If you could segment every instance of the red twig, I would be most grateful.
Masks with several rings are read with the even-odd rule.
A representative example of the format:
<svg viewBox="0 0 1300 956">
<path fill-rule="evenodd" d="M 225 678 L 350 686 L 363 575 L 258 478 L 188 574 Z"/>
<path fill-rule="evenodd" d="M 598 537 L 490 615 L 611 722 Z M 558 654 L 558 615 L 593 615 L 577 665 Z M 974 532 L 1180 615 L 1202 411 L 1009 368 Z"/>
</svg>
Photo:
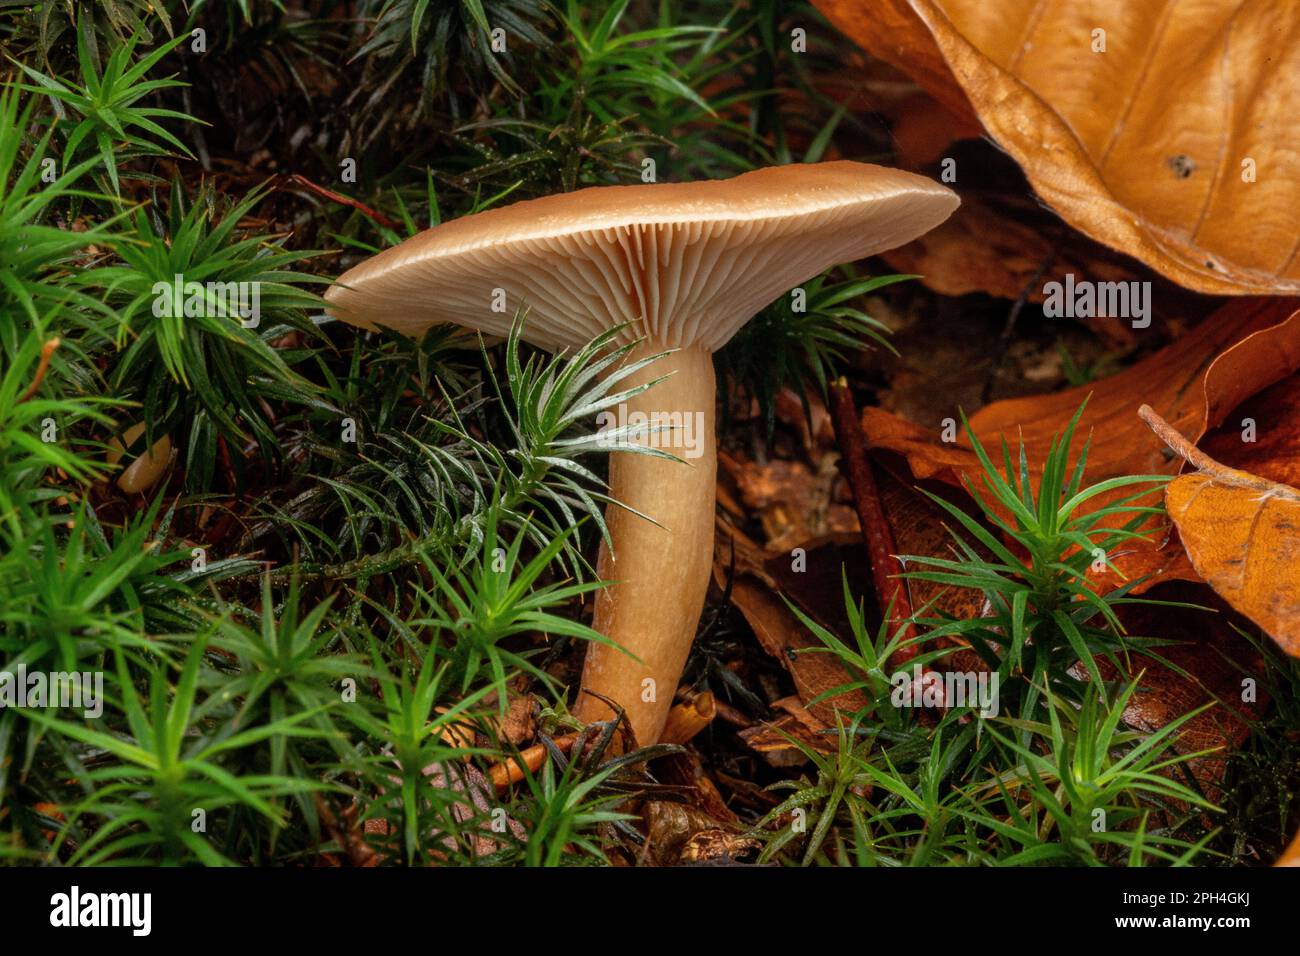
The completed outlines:
<svg viewBox="0 0 1300 956">
<path fill-rule="evenodd" d="M 502 790 L 513 784 L 523 780 L 527 772 L 536 773 L 548 758 L 549 752 L 543 744 L 538 744 L 525 749 L 520 754 L 490 768 L 488 775 L 497 789 Z M 577 734 L 563 736 L 552 741 L 561 752 L 569 753 L 578 738 Z"/>
<path fill-rule="evenodd" d="M 324 198 L 353 208 L 370 218 L 379 225 L 394 231 L 400 231 L 400 225 L 382 213 L 366 205 L 355 199 L 333 191 L 317 184 L 298 174 L 293 174 L 286 177 L 288 182 L 301 187 Z"/>
<path fill-rule="evenodd" d="M 912 609 L 905 583 L 899 576 L 905 569 L 896 556 L 893 536 L 883 511 L 877 487 L 862 437 L 858 413 L 846 381 L 842 377 L 830 387 L 831 415 L 844 467 L 853 495 L 871 565 L 874 584 L 882 613 L 892 606 L 890 621 L 891 631 L 912 617 Z M 901 665 L 916 655 L 917 645 L 909 644 L 896 651 L 890 662 L 894 666 Z M 915 628 L 908 624 L 902 634 L 902 641 L 911 641 L 915 636 Z"/>
<path fill-rule="evenodd" d="M 53 353 L 60 344 L 60 339 L 56 337 L 44 343 L 36 372 L 31 383 L 15 404 L 21 404 L 27 401 L 35 394 L 42 382 L 48 370 Z"/>
<path fill-rule="evenodd" d="M 238 483 L 228 445 L 224 437 L 218 434 L 216 444 L 223 470 L 231 493 L 237 493 Z"/>
</svg>

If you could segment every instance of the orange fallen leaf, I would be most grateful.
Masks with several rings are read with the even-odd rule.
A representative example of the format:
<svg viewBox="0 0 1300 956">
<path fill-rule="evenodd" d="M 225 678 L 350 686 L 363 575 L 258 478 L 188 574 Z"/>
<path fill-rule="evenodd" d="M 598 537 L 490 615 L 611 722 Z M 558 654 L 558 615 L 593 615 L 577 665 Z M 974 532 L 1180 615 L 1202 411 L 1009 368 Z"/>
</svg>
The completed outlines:
<svg viewBox="0 0 1300 956">
<path fill-rule="evenodd" d="M 1296 373 L 1259 392 L 1237 407 L 1220 428 L 1206 434 L 1197 444 L 1202 451 L 1226 465 L 1293 487 L 1300 487 L 1300 373 Z"/>
<path fill-rule="evenodd" d="M 963 188 L 961 207 L 943 224 L 917 240 L 882 254 L 882 258 L 897 272 L 920 275 L 925 286 L 945 296 L 962 296 L 976 291 L 1015 301 L 1028 288 L 1028 302 L 1043 302 L 1044 266 L 1048 265 L 1052 275 L 1077 274 L 1099 282 L 1128 282 L 1151 276 L 1129 260 L 1072 230 L 1060 230 L 1059 222 L 1027 197 Z M 1102 334 L 1131 340 L 1133 334 L 1126 324 L 1108 323 L 1100 328 Z M 1052 232 L 1064 233 L 1056 240 Z"/>
<path fill-rule="evenodd" d="M 949 558 L 958 557 L 950 528 L 951 516 L 910 484 L 899 479 L 887 468 L 876 468 L 877 482 L 883 511 L 892 533 L 898 555 Z M 972 588 L 959 587 L 922 580 L 910 579 L 904 582 L 913 609 L 928 608 L 927 616 L 939 616 L 945 614 L 964 619 L 979 617 L 985 612 L 986 601 L 982 592 Z M 981 554 L 986 553 L 977 540 L 972 544 Z M 976 521 L 983 520 L 979 514 L 971 514 Z"/>
<path fill-rule="evenodd" d="M 810 77 L 809 87 L 844 109 L 849 116 L 877 114 L 886 121 L 899 162 L 913 169 L 938 159 L 953 142 L 964 139 L 978 139 L 984 135 L 983 127 L 968 109 L 954 115 L 922 90 L 911 78 L 879 58 L 871 57 L 844 44 L 834 69 L 819 71 Z M 879 150 L 879 130 L 872 124 L 870 130 L 860 130 L 851 123 L 842 123 L 828 147 L 824 158 L 863 156 Z M 793 116 L 808 110 L 809 104 L 805 94 L 798 90 L 786 90 L 781 97 L 781 108 Z M 802 130 L 796 128 L 788 133 L 792 153 L 797 155 L 807 145 L 799 140 Z"/>
<path fill-rule="evenodd" d="M 1300 832 L 1275 863 L 1274 866 L 1285 867 L 1300 867 Z"/>
<path fill-rule="evenodd" d="M 877 56 L 903 69 L 954 113 L 973 112 L 996 141 L 1020 164 L 1038 195 L 1077 228 L 1101 242 L 1134 256 L 1181 284 L 1204 293 L 1300 293 L 1300 222 L 1291 212 L 1300 202 L 1300 180 L 1295 177 L 1291 127 L 1300 103 L 1300 45 L 1285 41 L 1300 29 L 1300 5 L 1269 0 L 1207 0 L 1201 3 L 1049 0 L 816 0 L 816 6 L 840 29 Z"/>
<path fill-rule="evenodd" d="M 1161 440 L 1199 471 L 1178 477 L 1166 487 L 1166 507 L 1196 570 L 1226 601 L 1266 631 L 1289 654 L 1300 657 L 1300 490 L 1222 465 L 1195 447 L 1145 404 L 1138 412 Z"/>
<path fill-rule="evenodd" d="M 1078 433 L 1092 435 L 1086 479 L 1091 483 L 1126 474 L 1174 474 L 1181 463 L 1142 427 L 1135 414 L 1140 405 L 1148 403 L 1180 431 L 1198 438 L 1253 394 L 1300 369 L 1300 315 L 1293 300 L 1242 299 L 1230 302 L 1173 344 L 1112 377 L 1056 393 L 997 402 L 983 408 L 970 418 L 971 427 L 984 446 L 997 448 L 1004 439 L 1013 448 L 1022 442 L 1034 472 L 1045 458 L 1052 441 L 1085 399 L 1089 399 Z M 879 408 L 863 410 L 862 425 L 869 446 L 903 454 L 916 478 L 935 478 L 959 485 L 980 473 L 980 465 L 962 435 L 952 442 Z M 1156 535 L 1146 542 L 1131 542 L 1124 553 L 1110 556 L 1126 577 L 1151 575 L 1148 585 L 1160 580 L 1197 577 L 1177 546 L 1165 547 L 1164 536 Z M 1104 506 L 1123 493 L 1093 498 L 1088 510 Z M 1099 583 L 1109 588 L 1121 582 L 1108 578 Z"/>
<path fill-rule="evenodd" d="M 910 76 L 951 114 L 965 122 L 979 122 L 978 117 L 967 95 L 950 70 L 937 43 L 906 0 L 814 0 L 814 6 L 838 29 L 872 55 L 900 69 Z"/>
<path fill-rule="evenodd" d="M 806 763 L 807 756 L 792 742 L 791 737 L 818 753 L 833 753 L 838 739 L 835 734 L 827 732 L 832 725 L 828 725 L 802 706 L 798 697 L 788 697 L 772 702 L 773 711 L 781 711 L 773 720 L 756 725 L 740 732 L 739 737 L 749 747 L 763 756 L 770 765 L 777 767 L 791 767 Z"/>
<path fill-rule="evenodd" d="M 891 122 L 891 133 L 896 154 L 900 161 L 913 168 L 937 162 L 957 140 L 978 138 L 984 133 L 977 121 L 955 115 L 924 93 L 917 91 L 913 95 L 882 111 Z"/>
<path fill-rule="evenodd" d="M 743 565 L 739 561 L 730 588 L 731 601 L 749 624 L 763 649 L 790 672 L 799 700 L 806 704 L 825 692 L 849 683 L 850 677 L 831 654 L 802 652 L 823 646 L 790 609 L 786 597 L 820 624 L 848 639 L 849 631 L 844 619 L 841 568 L 845 568 L 854 587 L 870 588 L 870 575 L 857 534 L 835 536 L 805 543 L 807 571 L 796 573 L 790 571 L 791 556 L 760 551 Z M 865 708 L 869 702 L 858 690 L 826 699 L 810 708 L 822 727 L 834 726 L 836 710 L 852 713 Z M 730 557 L 722 544 L 715 556 L 715 578 L 726 577 Z"/>
</svg>

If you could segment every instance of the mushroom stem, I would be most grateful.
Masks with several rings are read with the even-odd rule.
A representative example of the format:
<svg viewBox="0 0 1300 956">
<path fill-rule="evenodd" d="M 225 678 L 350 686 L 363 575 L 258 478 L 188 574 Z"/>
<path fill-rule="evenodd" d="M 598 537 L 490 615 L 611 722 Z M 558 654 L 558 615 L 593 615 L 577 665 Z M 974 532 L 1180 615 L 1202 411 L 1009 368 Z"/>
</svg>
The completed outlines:
<svg viewBox="0 0 1300 956">
<path fill-rule="evenodd" d="M 600 578 L 615 582 L 597 595 L 593 627 L 617 645 L 589 644 L 581 685 L 623 706 L 639 745 L 656 744 L 662 731 L 699 622 L 710 577 L 713 552 L 716 472 L 715 417 L 715 381 L 711 352 L 690 347 L 663 357 L 618 385 L 622 389 L 670 376 L 628 401 L 617 424 L 636 424 L 638 412 L 651 424 L 677 426 L 636 440 L 682 458 L 679 462 L 625 451 L 610 457 L 610 495 L 658 524 L 611 504 L 605 515 L 614 551 L 602 544 L 597 566 Z M 575 714 L 587 722 L 612 717 L 609 707 L 593 695 L 579 695 Z"/>
</svg>

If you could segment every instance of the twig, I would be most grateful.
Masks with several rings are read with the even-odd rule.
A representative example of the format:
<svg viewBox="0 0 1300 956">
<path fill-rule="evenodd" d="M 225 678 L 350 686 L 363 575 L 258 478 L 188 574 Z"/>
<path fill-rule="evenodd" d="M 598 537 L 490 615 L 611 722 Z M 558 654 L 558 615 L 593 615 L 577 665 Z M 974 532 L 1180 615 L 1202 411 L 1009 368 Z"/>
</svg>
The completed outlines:
<svg viewBox="0 0 1300 956">
<path fill-rule="evenodd" d="M 1169 448 L 1198 470 L 1221 482 L 1236 487 L 1252 488 L 1275 493 L 1280 492 L 1294 494 L 1294 490 L 1264 478 L 1234 469 L 1222 464 L 1201 451 L 1148 405 L 1144 404 L 1138 410 L 1139 416 Z"/>
<path fill-rule="evenodd" d="M 1148 404 L 1142 404 L 1137 412 L 1139 416 L 1168 447 L 1186 461 L 1201 469 L 1209 459 L 1153 409 Z"/>
<path fill-rule="evenodd" d="M 896 555 L 893 537 L 881 505 L 879 494 L 862 438 L 858 414 L 846 380 L 842 376 L 830 386 L 831 415 L 844 466 L 853 495 L 871 565 L 874 584 L 882 613 L 889 613 L 892 607 L 891 627 L 895 628 L 909 621 L 913 612 L 904 582 L 899 576 L 905 571 Z M 906 662 L 916 655 L 917 647 L 909 641 L 915 636 L 914 626 L 907 624 L 901 636 L 904 644 L 893 656 L 891 663 L 896 665 Z"/>
<path fill-rule="evenodd" d="M 22 404 L 35 394 L 42 382 L 48 370 L 53 353 L 60 344 L 60 339 L 56 337 L 44 343 L 34 379 L 22 396 L 17 400 L 16 404 Z"/>
<path fill-rule="evenodd" d="M 286 177 L 287 181 L 334 202 L 353 208 L 367 216 L 382 227 L 395 231 L 400 229 L 399 224 L 382 213 L 357 200 L 328 189 L 313 182 L 299 174 L 293 174 Z"/>
<path fill-rule="evenodd" d="M 237 492 L 238 484 L 228 444 L 223 436 L 218 435 L 216 444 L 225 477 L 232 493 Z"/>
<path fill-rule="evenodd" d="M 496 789 L 501 790 L 524 779 L 526 766 L 528 773 L 536 773 L 545 762 L 548 752 L 544 744 L 537 744 L 521 751 L 518 755 L 491 767 L 488 775 Z M 566 735 L 553 741 L 554 745 L 564 752 L 569 752 L 579 735 Z"/>
</svg>

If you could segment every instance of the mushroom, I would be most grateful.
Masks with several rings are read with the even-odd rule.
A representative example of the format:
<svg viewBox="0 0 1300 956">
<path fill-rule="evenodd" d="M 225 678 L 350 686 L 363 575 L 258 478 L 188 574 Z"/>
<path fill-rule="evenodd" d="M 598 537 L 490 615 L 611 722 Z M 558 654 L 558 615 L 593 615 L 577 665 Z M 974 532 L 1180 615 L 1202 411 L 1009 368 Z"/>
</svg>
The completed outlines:
<svg viewBox="0 0 1300 956">
<path fill-rule="evenodd" d="M 624 326 L 628 341 L 641 340 L 638 356 L 674 350 L 619 384 L 622 389 L 663 379 L 627 402 L 625 424 L 668 424 L 668 430 L 647 429 L 641 438 L 681 460 L 641 454 L 611 456 L 610 495 L 629 509 L 610 506 L 606 516 L 612 548 L 602 545 L 596 573 L 613 583 L 597 595 L 593 626 L 612 643 L 588 645 L 580 695 L 575 713 L 589 722 L 610 715 L 599 693 L 624 708 L 639 744 L 651 744 L 659 738 L 702 613 L 712 562 L 715 513 L 715 382 L 712 355 L 767 303 L 830 266 L 872 255 L 912 240 L 944 221 L 959 204 L 954 192 L 917 175 L 861 163 L 841 161 L 759 169 L 725 181 L 596 187 L 518 203 L 443 223 L 363 262 L 345 273 L 325 296 L 332 314 L 367 329 L 382 326 L 416 336 L 434 324 L 452 323 L 506 336 L 516 311 L 527 308 L 524 339 L 549 350 L 578 348 L 613 326 Z"/>
<path fill-rule="evenodd" d="M 125 493 L 143 493 L 157 483 L 170 463 L 172 455 L 171 437 L 163 435 L 148 449 L 132 461 L 117 478 L 117 486 Z M 112 438 L 108 443 L 107 462 L 111 465 L 116 465 L 121 461 L 128 448 L 134 444 L 145 431 L 145 423 L 138 423 L 128 428 L 121 436 Z"/>
</svg>

